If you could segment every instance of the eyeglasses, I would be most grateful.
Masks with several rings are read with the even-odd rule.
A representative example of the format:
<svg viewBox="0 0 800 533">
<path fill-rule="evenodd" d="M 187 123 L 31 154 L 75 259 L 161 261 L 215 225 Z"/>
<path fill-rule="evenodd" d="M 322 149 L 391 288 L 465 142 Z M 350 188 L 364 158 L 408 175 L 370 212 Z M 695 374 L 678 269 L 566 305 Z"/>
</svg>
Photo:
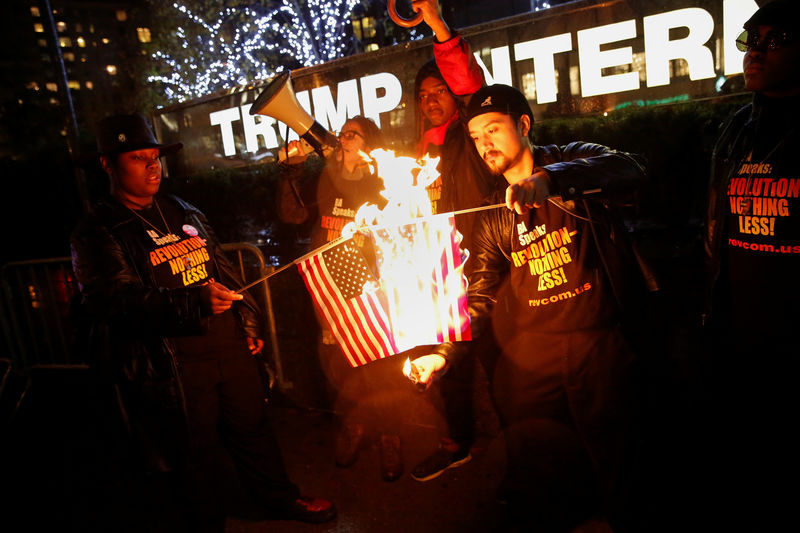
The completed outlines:
<svg viewBox="0 0 800 533">
<path fill-rule="evenodd" d="M 362 134 L 354 130 L 346 130 L 348 131 L 343 131 L 338 134 L 338 138 L 341 140 L 345 140 L 350 141 L 354 140 L 356 136 L 361 137 L 363 140 L 364 136 Z"/>
<path fill-rule="evenodd" d="M 757 32 L 750 32 L 745 29 L 738 37 L 735 42 L 738 50 L 744 52 L 755 50 L 764 52 L 767 50 L 775 50 L 794 42 L 794 38 L 790 33 L 786 32 L 771 31 L 767 32 L 763 40 Z"/>
</svg>

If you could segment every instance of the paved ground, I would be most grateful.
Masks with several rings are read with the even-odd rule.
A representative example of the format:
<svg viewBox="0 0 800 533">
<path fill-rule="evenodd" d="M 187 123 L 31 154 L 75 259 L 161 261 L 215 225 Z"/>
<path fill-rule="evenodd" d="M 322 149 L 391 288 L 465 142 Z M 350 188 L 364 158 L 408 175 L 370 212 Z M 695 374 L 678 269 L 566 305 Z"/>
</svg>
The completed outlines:
<svg viewBox="0 0 800 533">
<path fill-rule="evenodd" d="M 225 528 L 230 533 L 284 532 L 435 533 L 510 532 L 505 507 L 496 501 L 495 492 L 506 467 L 502 434 L 491 439 L 484 453 L 467 464 L 424 484 L 411 479 L 407 471 L 437 445 L 439 416 L 436 405 L 410 388 L 404 403 L 410 413 L 402 429 L 406 474 L 392 484 L 381 480 L 376 446 L 367 446 L 354 466 L 345 470 L 334 466 L 332 450 L 336 425 L 330 412 L 295 407 L 279 398 L 269 406 L 291 476 L 306 493 L 332 498 L 339 508 L 339 518 L 330 524 L 312 525 L 280 521 L 255 521 L 230 517 Z M 97 402 L 86 371 L 61 369 L 37 373 L 16 418 L 2 427 L 2 487 L 7 492 L 0 531 L 136 531 L 130 509 L 120 504 L 120 497 L 137 485 L 124 470 L 125 453 L 106 437 L 108 428 L 98 424 Z M 651 390 L 649 424 L 641 468 L 644 481 L 637 496 L 647 525 L 641 531 L 702 531 L 694 515 L 705 506 L 702 476 L 694 476 L 702 467 L 702 460 L 695 452 L 693 421 L 687 401 L 682 400 L 682 384 L 659 378 Z M 149 508 L 136 509 L 135 514 L 158 514 L 166 504 L 152 487 Z M 589 523 L 579 530 L 583 533 L 604 531 L 597 523 Z M 23 384 L 13 379 L 6 385 L 6 398 Z M 2 419 L 6 423 L 13 406 L 3 403 Z M 148 531 L 175 531 L 166 525 Z"/>
</svg>

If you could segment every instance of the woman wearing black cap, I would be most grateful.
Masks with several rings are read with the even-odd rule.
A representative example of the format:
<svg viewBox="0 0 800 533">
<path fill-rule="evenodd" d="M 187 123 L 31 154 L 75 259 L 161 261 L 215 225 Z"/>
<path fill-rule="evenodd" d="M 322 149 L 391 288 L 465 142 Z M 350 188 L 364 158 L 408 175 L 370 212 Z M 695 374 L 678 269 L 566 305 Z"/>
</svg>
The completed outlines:
<svg viewBox="0 0 800 533">
<path fill-rule="evenodd" d="M 96 205 L 92 213 L 76 227 L 71 240 L 73 265 L 92 324 L 90 346 L 96 364 L 113 381 L 123 417 L 150 474 L 179 471 L 183 482 L 179 497 L 185 504 L 186 523 L 193 529 L 223 531 L 225 515 L 219 500 L 227 487 L 218 479 L 221 450 L 225 450 L 237 467 L 241 480 L 269 517 L 315 522 L 329 521 L 337 514 L 334 505 L 326 500 L 304 497 L 287 476 L 267 415 L 255 356 L 263 346 L 258 306 L 249 295 L 234 292 L 242 283 L 202 213 L 179 198 L 158 194 L 162 173 L 160 157 L 182 146 L 158 144 L 144 118 L 139 115 L 110 116 L 101 122 L 97 142 L 101 164 L 110 178 L 110 197 Z"/>
</svg>

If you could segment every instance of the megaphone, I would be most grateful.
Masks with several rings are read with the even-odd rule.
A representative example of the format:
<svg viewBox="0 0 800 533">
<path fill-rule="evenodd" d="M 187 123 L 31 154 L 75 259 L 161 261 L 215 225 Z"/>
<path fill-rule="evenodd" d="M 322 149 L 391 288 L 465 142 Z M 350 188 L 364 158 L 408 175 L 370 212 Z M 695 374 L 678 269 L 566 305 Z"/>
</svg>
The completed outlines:
<svg viewBox="0 0 800 533">
<path fill-rule="evenodd" d="M 266 115 L 272 117 L 285 124 L 299 135 L 301 139 L 310 144 L 320 156 L 325 157 L 327 147 L 327 152 L 338 147 L 339 143 L 337 138 L 329 132 L 302 108 L 296 97 L 291 83 L 290 72 L 286 71 L 275 77 L 256 99 L 250 110 L 251 115 Z"/>
</svg>

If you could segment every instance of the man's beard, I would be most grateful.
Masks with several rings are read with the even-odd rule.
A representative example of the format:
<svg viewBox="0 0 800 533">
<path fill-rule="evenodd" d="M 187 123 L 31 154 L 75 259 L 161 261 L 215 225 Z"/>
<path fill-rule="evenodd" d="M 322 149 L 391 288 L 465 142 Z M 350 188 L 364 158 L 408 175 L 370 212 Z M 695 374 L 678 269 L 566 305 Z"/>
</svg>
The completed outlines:
<svg viewBox="0 0 800 533">
<path fill-rule="evenodd" d="M 502 176 L 512 165 L 513 161 L 506 157 L 502 152 L 495 150 L 490 150 L 483 155 L 484 162 L 492 174 L 498 176 Z M 491 156 L 494 158 L 491 162 L 487 160 L 487 156 Z"/>
</svg>

